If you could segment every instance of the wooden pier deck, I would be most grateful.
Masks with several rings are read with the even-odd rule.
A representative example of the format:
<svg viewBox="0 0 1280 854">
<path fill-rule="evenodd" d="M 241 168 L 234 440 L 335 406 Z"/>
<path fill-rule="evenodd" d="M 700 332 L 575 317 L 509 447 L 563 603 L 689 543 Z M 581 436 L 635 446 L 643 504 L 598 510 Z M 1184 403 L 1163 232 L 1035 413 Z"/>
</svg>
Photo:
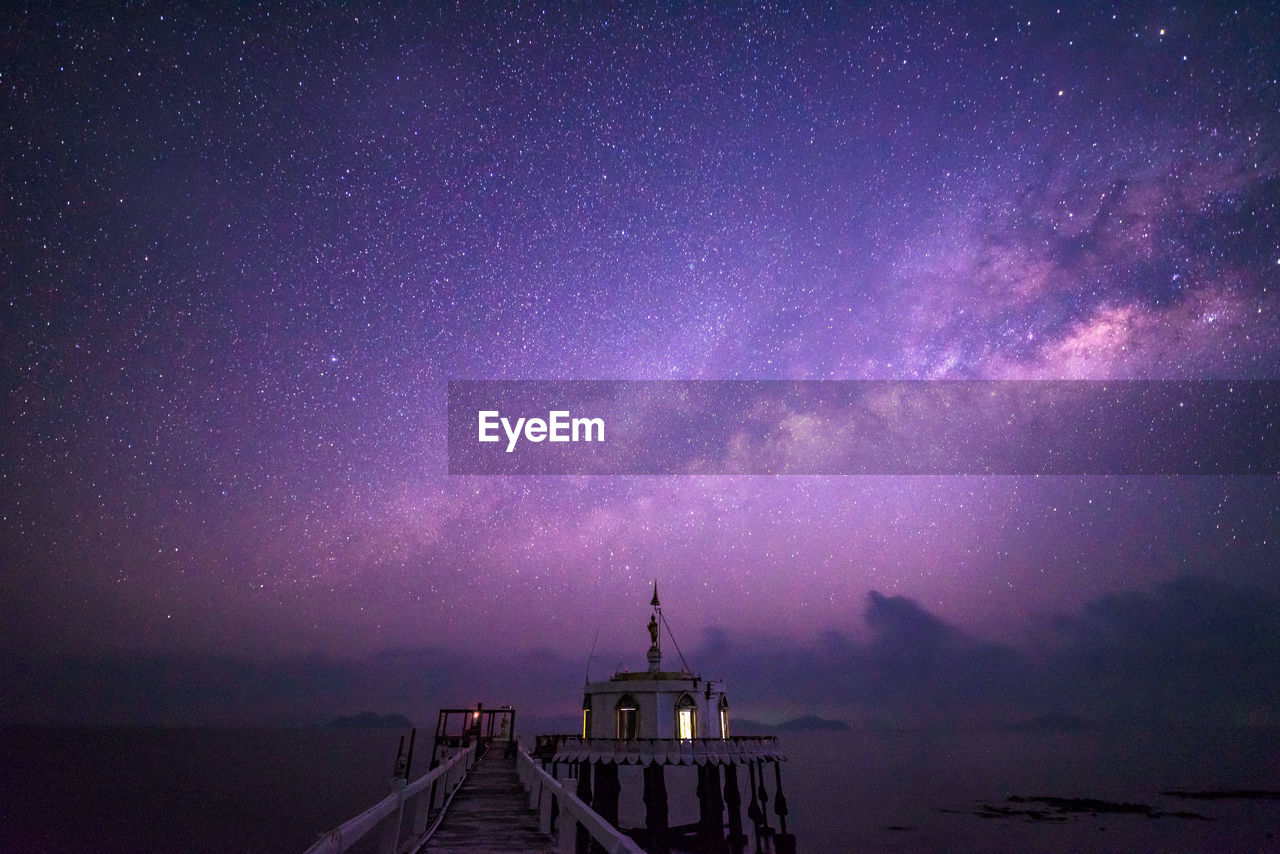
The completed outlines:
<svg viewBox="0 0 1280 854">
<path fill-rule="evenodd" d="M 442 823 L 423 850 L 440 854 L 452 852 L 532 852 L 536 854 L 555 854 L 555 846 L 552 838 L 539 832 L 537 814 L 527 806 L 527 796 L 518 779 L 515 758 L 504 758 L 497 749 L 491 751 L 474 766 L 450 806 Z"/>
</svg>

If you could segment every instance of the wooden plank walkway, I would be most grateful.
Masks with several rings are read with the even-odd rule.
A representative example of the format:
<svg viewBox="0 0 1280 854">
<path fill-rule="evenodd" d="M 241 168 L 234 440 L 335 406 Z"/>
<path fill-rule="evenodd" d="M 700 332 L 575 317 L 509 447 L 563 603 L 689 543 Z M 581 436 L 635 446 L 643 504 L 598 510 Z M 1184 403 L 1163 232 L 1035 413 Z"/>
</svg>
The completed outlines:
<svg viewBox="0 0 1280 854">
<path fill-rule="evenodd" d="M 440 826 L 423 850 L 440 854 L 452 852 L 531 852 L 535 854 L 553 854 L 556 850 L 552 838 L 539 832 L 537 814 L 527 807 L 527 796 L 518 779 L 515 758 L 503 758 L 495 747 L 474 766 L 452 802 Z"/>
</svg>

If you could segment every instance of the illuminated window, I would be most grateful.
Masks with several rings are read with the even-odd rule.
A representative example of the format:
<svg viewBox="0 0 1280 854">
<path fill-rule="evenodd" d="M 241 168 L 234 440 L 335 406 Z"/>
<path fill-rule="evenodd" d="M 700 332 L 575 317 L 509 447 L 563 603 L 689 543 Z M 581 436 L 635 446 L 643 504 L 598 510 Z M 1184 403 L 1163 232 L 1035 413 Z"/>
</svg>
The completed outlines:
<svg viewBox="0 0 1280 854">
<path fill-rule="evenodd" d="M 622 697 L 616 708 L 616 725 L 617 738 L 629 740 L 637 737 L 638 727 L 638 712 L 635 700 L 631 695 L 627 694 Z"/>
<path fill-rule="evenodd" d="M 729 736 L 729 717 L 727 697 L 722 694 L 719 701 L 718 708 L 718 712 L 720 728 L 720 737 L 726 740 Z"/>
<path fill-rule="evenodd" d="M 584 696 L 582 715 L 582 738 L 591 738 L 591 699 L 590 695 Z"/>
<path fill-rule="evenodd" d="M 676 730 L 678 739 L 692 739 L 697 737 L 696 726 L 696 704 L 688 693 L 680 697 L 676 705 Z"/>
</svg>

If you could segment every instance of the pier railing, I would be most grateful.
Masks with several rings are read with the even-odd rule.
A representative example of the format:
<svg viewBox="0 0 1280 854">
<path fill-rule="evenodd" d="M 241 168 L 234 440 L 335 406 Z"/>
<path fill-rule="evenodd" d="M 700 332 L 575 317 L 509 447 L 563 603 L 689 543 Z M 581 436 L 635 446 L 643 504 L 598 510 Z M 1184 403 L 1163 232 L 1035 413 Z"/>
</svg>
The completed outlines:
<svg viewBox="0 0 1280 854">
<path fill-rule="evenodd" d="M 343 854 L 376 828 L 382 826 L 378 847 L 379 854 L 392 854 L 398 850 L 404 830 L 404 816 L 412 811 L 414 839 L 425 835 L 432 810 L 443 806 L 475 761 L 476 745 L 472 744 L 456 753 L 437 767 L 410 783 L 400 780 L 395 791 L 373 806 L 324 835 L 303 854 Z"/>
<path fill-rule="evenodd" d="M 538 765 L 522 748 L 517 755 L 517 771 L 522 784 L 528 793 L 530 807 L 538 813 L 540 832 L 557 836 L 557 848 L 565 854 L 574 854 L 579 829 L 583 830 L 609 854 L 644 854 L 643 850 L 629 837 L 618 830 Z"/>
<path fill-rule="evenodd" d="M 585 738 L 575 735 L 538 735 L 533 753 L 537 758 L 548 757 L 560 762 L 610 762 L 618 764 L 648 765 L 655 763 L 662 765 L 691 765 L 741 763 L 752 760 L 786 761 L 776 736 L 734 736 L 726 738 L 698 738 L 694 739 L 652 738 L 619 739 L 613 738 Z"/>
</svg>

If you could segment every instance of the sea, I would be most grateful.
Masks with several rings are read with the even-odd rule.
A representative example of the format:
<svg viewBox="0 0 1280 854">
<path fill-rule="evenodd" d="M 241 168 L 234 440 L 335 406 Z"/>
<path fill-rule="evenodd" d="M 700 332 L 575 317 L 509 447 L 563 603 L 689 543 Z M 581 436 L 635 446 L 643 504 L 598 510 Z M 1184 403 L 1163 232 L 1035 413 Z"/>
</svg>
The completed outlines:
<svg viewBox="0 0 1280 854">
<path fill-rule="evenodd" d="M 1167 732 L 1091 729 L 1063 732 L 955 731 L 852 731 L 792 733 L 782 736 L 787 825 L 805 852 L 1280 852 L 1280 730 L 1223 728 Z M 213 852 L 217 854 L 298 854 L 325 832 L 386 795 L 401 734 L 393 730 L 306 728 L 19 728 L 0 729 L 0 852 L 52 854 L 59 852 Z M 418 744 L 416 765 L 424 771 L 429 744 Z"/>
</svg>

